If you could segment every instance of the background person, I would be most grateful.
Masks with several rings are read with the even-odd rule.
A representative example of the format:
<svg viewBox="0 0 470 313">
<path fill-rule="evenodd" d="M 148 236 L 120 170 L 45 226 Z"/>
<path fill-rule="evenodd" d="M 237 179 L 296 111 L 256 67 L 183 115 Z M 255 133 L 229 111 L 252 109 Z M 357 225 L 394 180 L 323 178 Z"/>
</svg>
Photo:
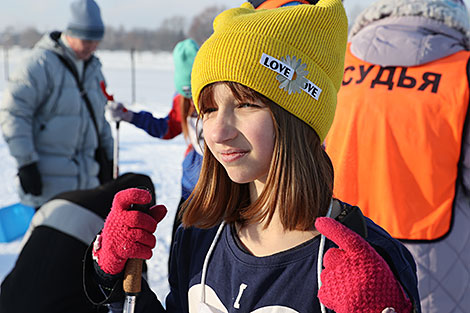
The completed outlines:
<svg viewBox="0 0 470 313">
<path fill-rule="evenodd" d="M 156 118 L 149 112 L 144 111 L 134 112 L 126 108 L 120 103 L 114 103 L 106 107 L 110 114 L 111 118 L 115 121 L 126 121 L 145 131 L 151 136 L 167 140 L 175 137 L 183 133 L 185 138 L 189 143 L 187 148 L 182 166 L 181 193 L 181 199 L 178 206 L 173 225 L 172 238 L 181 222 L 179 214 L 182 203 L 187 200 L 198 180 L 202 161 L 202 154 L 203 140 L 202 129 L 197 127 L 197 113 L 194 106 L 191 94 L 191 71 L 195 56 L 199 48 L 196 42 L 190 38 L 177 43 L 173 51 L 174 73 L 174 84 L 177 92 L 173 99 L 173 104 L 171 109 L 167 116 L 163 118 Z"/>
<path fill-rule="evenodd" d="M 92 0 L 78 0 L 71 3 L 71 16 L 66 30 L 62 32 L 54 31 L 44 36 L 35 46 L 30 57 L 17 68 L 9 83 L 0 107 L 0 123 L 5 140 L 18 165 L 20 187 L 19 192 L 21 202 L 37 208 L 56 194 L 70 190 L 93 188 L 99 185 L 98 173 L 107 166 L 112 169 L 112 151 L 113 141 L 110 127 L 104 116 L 106 99 L 101 90 L 99 83 L 104 80 L 100 62 L 93 54 L 104 34 L 104 27 L 98 5 Z M 109 161 L 105 164 L 100 164 L 94 159 L 99 141 Z M 80 82 L 94 112 L 97 128 L 95 126 L 84 98 L 81 94 L 77 80 Z M 103 182 L 113 177 L 110 170 L 108 177 L 101 177 Z"/>
<path fill-rule="evenodd" d="M 366 215 L 388 231 L 393 237 L 403 240 L 417 262 L 422 312 L 434 313 L 467 312 L 470 304 L 470 177 L 469 78 L 469 41 L 470 19 L 464 3 L 458 0 L 382 0 L 376 2 L 362 12 L 352 27 L 346 57 L 344 78 L 338 97 L 338 104 L 332 129 L 327 137 L 326 149 L 332 160 L 336 173 L 334 191 L 336 196 L 360 207 Z"/>
</svg>

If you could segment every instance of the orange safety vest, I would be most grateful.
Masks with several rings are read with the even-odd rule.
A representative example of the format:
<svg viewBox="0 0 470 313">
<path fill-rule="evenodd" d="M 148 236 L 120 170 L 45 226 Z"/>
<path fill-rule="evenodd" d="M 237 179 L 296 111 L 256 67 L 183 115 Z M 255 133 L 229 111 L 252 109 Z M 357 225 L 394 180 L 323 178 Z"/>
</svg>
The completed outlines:
<svg viewBox="0 0 470 313">
<path fill-rule="evenodd" d="M 301 2 L 304 4 L 309 4 L 309 2 L 305 0 L 267 0 L 261 4 L 256 8 L 259 9 L 271 9 L 278 8 L 290 2 L 297 1 Z"/>
<path fill-rule="evenodd" d="M 337 198 L 354 205 L 358 205 L 365 214 L 396 238 L 410 240 L 434 240 L 445 236 L 450 229 L 462 141 L 462 136 L 469 103 L 469 84 L 467 79 L 466 66 L 470 56 L 470 52 L 462 51 L 436 61 L 413 67 L 383 67 L 363 61 L 353 56 L 348 48 L 345 61 L 345 69 L 342 86 L 338 94 L 338 102 L 334 122 L 326 140 L 326 150 L 332 161 L 335 171 L 334 193 Z"/>
</svg>

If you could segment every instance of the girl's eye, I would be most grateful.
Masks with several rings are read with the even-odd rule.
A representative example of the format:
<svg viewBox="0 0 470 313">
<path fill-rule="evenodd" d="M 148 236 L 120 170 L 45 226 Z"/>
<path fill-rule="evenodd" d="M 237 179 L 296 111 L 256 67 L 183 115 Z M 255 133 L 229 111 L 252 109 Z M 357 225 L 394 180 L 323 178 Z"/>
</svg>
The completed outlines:
<svg viewBox="0 0 470 313">
<path fill-rule="evenodd" d="M 260 108 L 260 105 L 253 103 L 241 103 L 236 107 L 241 108 Z"/>
<path fill-rule="evenodd" d="M 204 115 L 209 114 L 213 112 L 217 111 L 217 109 L 212 107 L 208 107 L 210 108 L 205 108 L 202 112 Z"/>
<path fill-rule="evenodd" d="M 203 121 L 208 119 L 211 115 L 211 113 L 216 112 L 217 110 L 217 108 L 213 107 L 207 107 L 203 109 L 201 113 L 202 113 L 202 119 Z"/>
</svg>

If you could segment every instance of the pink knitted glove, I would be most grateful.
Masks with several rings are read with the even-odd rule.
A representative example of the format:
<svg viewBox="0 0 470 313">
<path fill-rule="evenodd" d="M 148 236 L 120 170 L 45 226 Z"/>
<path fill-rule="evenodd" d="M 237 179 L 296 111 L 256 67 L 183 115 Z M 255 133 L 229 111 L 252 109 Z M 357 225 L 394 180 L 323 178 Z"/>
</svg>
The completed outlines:
<svg viewBox="0 0 470 313">
<path fill-rule="evenodd" d="M 119 192 L 115 195 L 111 210 L 107 217 L 101 234 L 96 238 L 93 248 L 93 257 L 104 272 L 113 275 L 121 273 L 128 258 L 146 259 L 150 259 L 152 255 L 152 250 L 155 246 L 156 240 L 154 233 L 158 224 L 166 214 L 167 210 L 163 205 L 154 206 L 146 213 L 135 210 L 129 210 L 132 204 L 146 204 L 150 203 L 152 199 L 151 195 L 148 191 L 136 188 L 130 188 Z"/>
<path fill-rule="evenodd" d="M 409 313 L 412 309 L 412 305 L 384 259 L 360 236 L 332 218 L 322 217 L 316 219 L 315 226 L 318 231 L 337 244 L 339 248 L 331 248 L 325 253 L 323 263 L 324 269 L 321 275 L 322 285 L 318 293 L 318 297 L 323 304 L 337 313 L 368 313 L 395 312 L 392 310 L 384 311 L 388 308 L 392 308 L 399 313 Z"/>
</svg>

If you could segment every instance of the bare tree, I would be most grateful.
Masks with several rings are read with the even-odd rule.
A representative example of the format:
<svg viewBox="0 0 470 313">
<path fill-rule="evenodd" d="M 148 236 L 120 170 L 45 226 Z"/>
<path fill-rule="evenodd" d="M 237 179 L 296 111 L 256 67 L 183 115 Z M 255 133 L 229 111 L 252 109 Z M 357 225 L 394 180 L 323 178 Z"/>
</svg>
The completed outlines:
<svg viewBox="0 0 470 313">
<path fill-rule="evenodd" d="M 34 46 L 34 45 L 42 36 L 43 35 L 34 28 L 30 27 L 24 30 L 20 35 L 19 42 L 17 43 L 21 46 L 30 48 Z"/>
<path fill-rule="evenodd" d="M 187 22 L 185 18 L 181 16 L 175 16 L 165 19 L 160 26 L 153 30 L 147 29 L 133 29 L 128 31 L 122 26 L 118 27 L 106 26 L 105 35 L 100 45 L 100 49 L 113 50 L 129 50 L 133 49 L 137 51 L 149 50 L 152 51 L 172 51 L 175 45 L 180 41 L 188 37 L 192 38 L 201 45 L 213 32 L 212 24 L 215 17 L 226 8 L 222 6 L 212 6 L 204 9 L 192 19 L 188 29 Z M 10 45 L 18 45 L 25 48 L 31 48 L 40 38 L 42 34 L 32 27 L 21 31 L 16 30 L 11 27 L 0 33 L 0 44 L 5 45 L 7 36 Z"/>
<path fill-rule="evenodd" d="M 111 26 L 107 26 L 105 30 L 105 34 L 103 39 L 101 43 L 100 44 L 100 49 L 115 50 L 122 50 L 126 48 L 125 45 L 124 39 L 126 32 L 122 24 L 119 28 L 115 28 Z"/>
<path fill-rule="evenodd" d="M 188 36 L 196 41 L 200 45 L 212 34 L 213 30 L 213 21 L 216 16 L 226 8 L 223 6 L 212 6 L 206 8 L 200 13 L 194 17 L 191 23 L 190 27 L 188 31 Z"/>
<path fill-rule="evenodd" d="M 165 19 L 160 26 L 156 31 L 154 38 L 156 45 L 156 50 L 165 51 L 172 51 L 175 46 L 178 42 L 186 38 L 184 31 L 185 21 L 184 17 L 178 16 L 173 16 L 175 17 Z"/>
</svg>

